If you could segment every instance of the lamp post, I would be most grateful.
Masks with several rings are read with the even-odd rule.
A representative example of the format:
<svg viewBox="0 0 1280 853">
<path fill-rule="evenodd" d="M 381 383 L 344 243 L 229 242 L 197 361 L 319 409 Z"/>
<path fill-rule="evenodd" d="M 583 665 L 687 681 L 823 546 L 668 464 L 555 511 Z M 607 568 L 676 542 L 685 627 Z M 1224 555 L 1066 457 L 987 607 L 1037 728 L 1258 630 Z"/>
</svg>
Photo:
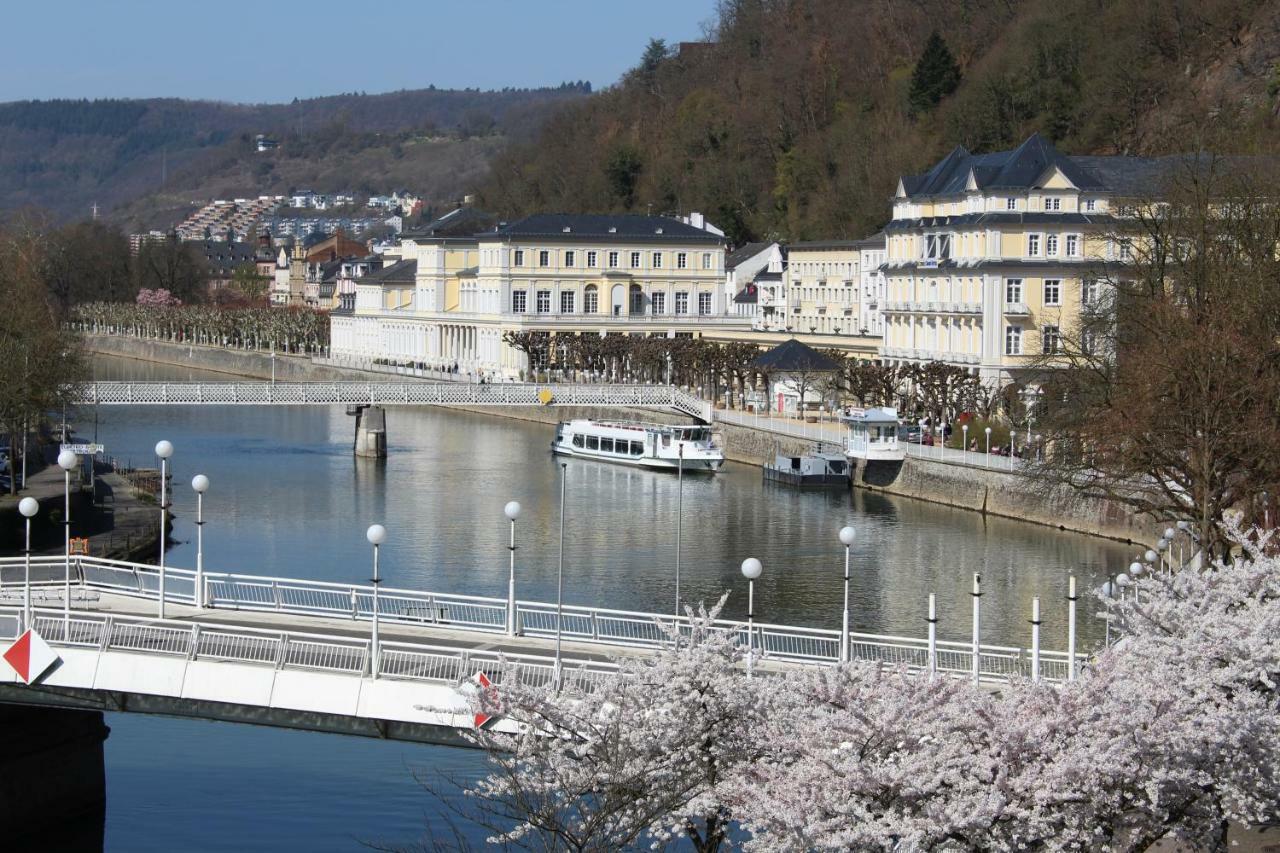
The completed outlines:
<svg viewBox="0 0 1280 853">
<path fill-rule="evenodd" d="M 981 588 L 980 573 L 974 573 L 971 595 L 973 603 L 972 612 L 972 679 L 975 684 L 980 681 L 980 638 L 981 616 L 980 610 Z"/>
<path fill-rule="evenodd" d="M 521 511 L 521 504 L 516 501 L 510 501 L 504 507 L 504 514 L 510 522 L 510 543 L 509 548 L 510 558 L 507 615 L 507 636 L 515 636 L 517 632 L 516 601 L 515 561 L 516 545 L 516 521 Z"/>
<path fill-rule="evenodd" d="M 1069 577 L 1068 602 L 1068 681 L 1074 681 L 1077 674 L 1076 645 L 1077 596 L 1075 575 Z"/>
<path fill-rule="evenodd" d="M 165 553 L 167 521 L 167 463 L 174 451 L 172 443 L 166 440 L 162 440 L 155 445 L 155 453 L 161 460 L 161 491 L 160 514 L 159 566 L 158 587 L 158 618 L 165 619 Z"/>
<path fill-rule="evenodd" d="M 990 467 L 990 439 L 992 430 L 990 426 L 984 427 L 985 439 L 985 443 L 986 463 L 987 467 Z M 1012 448 L 1010 448 L 1010 455 L 1012 458 Z"/>
<path fill-rule="evenodd" d="M 967 438 L 968 424 L 966 423 L 962 425 L 962 448 L 961 459 L 967 461 L 968 442 Z"/>
<path fill-rule="evenodd" d="M 753 678 L 754 646 L 754 581 L 762 574 L 762 563 L 757 558 L 751 557 L 744 560 L 741 565 L 742 575 L 748 579 L 749 588 L 748 599 L 748 643 L 747 666 L 747 679 Z"/>
<path fill-rule="evenodd" d="M 1111 610 L 1117 588 L 1117 585 L 1113 577 L 1100 587 L 1099 594 L 1104 600 L 1106 611 L 1103 615 L 1105 625 L 1104 646 L 1109 648 L 1110 642 L 1110 628 L 1112 616 Z"/>
<path fill-rule="evenodd" d="M 25 520 L 24 604 L 23 615 L 23 631 L 31 629 L 31 601 L 30 578 L 31 532 L 31 518 L 37 514 L 39 507 L 37 500 L 31 497 L 24 497 L 19 504 L 19 511 Z"/>
<path fill-rule="evenodd" d="M 1135 582 L 1145 571 L 1145 568 L 1141 562 L 1135 560 L 1130 564 L 1129 569 L 1130 574 Z M 1135 604 L 1139 603 L 1138 594 L 1138 590 L 1135 584 L 1134 593 L 1134 600 Z"/>
<path fill-rule="evenodd" d="M 197 546 L 195 587 L 193 596 L 195 607 L 204 608 L 206 600 L 203 569 L 203 538 L 202 534 L 204 521 L 203 516 L 203 495 L 209 489 L 210 481 L 206 475 L 198 474 L 191 480 L 191 486 L 196 493 L 197 499 Z"/>
<path fill-rule="evenodd" d="M 64 641 L 69 641 L 70 603 L 71 586 L 70 579 L 70 485 L 71 473 L 78 465 L 78 456 L 72 450 L 66 449 L 60 452 L 57 458 L 57 463 L 64 471 L 64 516 L 63 520 L 64 530 L 65 552 L 64 591 Z M 66 429 L 64 424 L 63 433 L 64 441 L 66 434 Z"/>
<path fill-rule="evenodd" d="M 947 437 L 947 424 L 945 420 L 941 420 L 941 440 L 939 444 L 939 460 L 945 460 L 945 444 Z"/>
<path fill-rule="evenodd" d="M 385 540 L 387 532 L 384 526 L 379 524 L 373 524 L 367 530 L 366 534 L 367 540 L 373 545 L 373 571 L 371 582 L 373 586 L 372 605 L 372 623 L 370 669 L 372 678 L 377 680 L 379 673 L 379 595 L 378 591 L 381 578 L 379 572 L 379 547 Z"/>
<path fill-rule="evenodd" d="M 1036 460 L 1038 463 L 1041 459 L 1041 444 L 1040 444 L 1042 436 L 1040 434 L 1036 434 L 1034 438 L 1036 450 Z"/>
<path fill-rule="evenodd" d="M 849 639 L 850 625 L 850 606 L 849 602 L 850 584 L 850 559 L 851 547 L 855 540 L 856 532 L 852 526 L 845 526 L 838 532 L 839 540 L 845 547 L 844 576 L 844 589 L 841 638 L 840 643 L 840 661 L 846 664 L 850 659 Z"/>
<path fill-rule="evenodd" d="M 555 643 L 554 666 L 553 671 L 555 692 L 559 692 L 561 685 L 561 659 L 563 612 L 562 606 L 563 600 L 564 538 L 567 477 L 567 463 L 561 463 L 562 472 L 560 510 L 559 550 L 557 581 L 556 630 Z"/>
<path fill-rule="evenodd" d="M 1172 567 L 1166 563 L 1165 555 L 1170 543 L 1168 539 L 1162 538 L 1156 544 L 1155 549 L 1157 552 L 1160 563 L 1161 570 L 1169 569 L 1170 571 Z"/>
</svg>

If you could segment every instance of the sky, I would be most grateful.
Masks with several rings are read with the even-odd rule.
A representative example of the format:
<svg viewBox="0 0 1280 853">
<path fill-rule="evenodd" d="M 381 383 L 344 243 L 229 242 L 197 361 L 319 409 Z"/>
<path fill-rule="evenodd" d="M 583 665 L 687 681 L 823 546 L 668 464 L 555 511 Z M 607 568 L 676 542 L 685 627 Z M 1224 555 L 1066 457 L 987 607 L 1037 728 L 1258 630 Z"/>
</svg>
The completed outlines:
<svg viewBox="0 0 1280 853">
<path fill-rule="evenodd" d="M 6 32 L 28 37 L 6 39 L 0 58 L 0 101 L 59 98 L 146 97 L 164 96 L 256 103 L 361 91 L 371 94 L 399 89 L 535 87 L 585 79 L 598 88 L 609 85 L 636 63 L 651 36 L 673 43 L 698 39 L 714 12 L 716 0 L 385 0 L 376 3 L 326 0 L 213 3 L 184 0 L 66 0 L 56 3 L 21 3 L 5 10 Z"/>
</svg>

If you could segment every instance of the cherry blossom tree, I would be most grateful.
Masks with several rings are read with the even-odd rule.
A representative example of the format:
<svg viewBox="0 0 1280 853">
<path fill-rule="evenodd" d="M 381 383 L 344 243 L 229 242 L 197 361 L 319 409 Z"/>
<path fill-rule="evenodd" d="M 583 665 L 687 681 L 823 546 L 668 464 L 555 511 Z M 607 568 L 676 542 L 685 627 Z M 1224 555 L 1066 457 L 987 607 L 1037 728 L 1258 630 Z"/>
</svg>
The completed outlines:
<svg viewBox="0 0 1280 853">
<path fill-rule="evenodd" d="M 526 687 L 506 678 L 493 693 L 478 693 L 475 708 L 519 725 L 518 735 L 480 729 L 473 737 L 487 752 L 491 771 L 455 810 L 492 833 L 489 842 L 552 850 L 612 850 L 643 842 L 659 845 L 682 839 L 701 852 L 722 849 L 735 816 L 718 797 L 719 785 L 760 751 L 752 730 L 762 722 L 754 682 L 744 679 L 738 666 L 741 654 L 735 637 L 713 627 L 719 608 L 694 612 L 683 636 L 668 634 L 669 643 L 654 655 L 620 658 L 618 675 L 585 688 L 567 676 L 565 687 Z"/>
</svg>

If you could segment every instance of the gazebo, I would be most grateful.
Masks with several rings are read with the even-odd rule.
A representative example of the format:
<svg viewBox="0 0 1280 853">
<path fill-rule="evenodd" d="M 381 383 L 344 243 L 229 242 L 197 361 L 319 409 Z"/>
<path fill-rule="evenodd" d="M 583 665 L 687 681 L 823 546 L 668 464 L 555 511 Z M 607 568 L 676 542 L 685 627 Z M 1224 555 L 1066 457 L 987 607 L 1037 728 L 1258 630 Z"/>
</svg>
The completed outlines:
<svg viewBox="0 0 1280 853">
<path fill-rule="evenodd" d="M 813 408 L 822 402 L 834 376 L 840 369 L 840 365 L 832 358 L 793 338 L 759 356 L 752 364 L 752 368 L 765 375 L 768 381 L 768 408 L 778 412 L 802 413 L 805 408 Z"/>
</svg>

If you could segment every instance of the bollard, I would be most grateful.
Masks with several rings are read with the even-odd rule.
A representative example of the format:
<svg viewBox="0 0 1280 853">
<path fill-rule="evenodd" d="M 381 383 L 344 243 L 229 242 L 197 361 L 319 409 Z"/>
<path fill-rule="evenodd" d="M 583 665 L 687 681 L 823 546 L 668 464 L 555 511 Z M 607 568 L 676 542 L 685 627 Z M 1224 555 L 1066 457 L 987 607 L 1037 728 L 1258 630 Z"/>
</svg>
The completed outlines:
<svg viewBox="0 0 1280 853">
<path fill-rule="evenodd" d="M 1077 674 L 1076 645 L 1076 609 L 1077 605 L 1076 582 L 1075 576 L 1070 576 L 1069 581 L 1068 608 L 1068 638 L 1067 642 L 1068 664 L 1068 681 L 1075 681 Z"/>
<path fill-rule="evenodd" d="M 1032 671 L 1031 676 L 1033 683 L 1038 683 L 1040 679 L 1040 628 L 1041 624 L 1040 611 L 1040 597 L 1034 597 L 1032 603 L 1032 616 L 1031 621 L 1032 629 L 1031 662 Z"/>
<path fill-rule="evenodd" d="M 937 665 L 936 624 L 937 623 L 935 594 L 930 593 L 928 600 L 928 645 L 927 670 L 931 681 L 936 677 Z"/>
<path fill-rule="evenodd" d="M 972 676 L 974 683 L 978 683 L 980 675 L 980 599 L 982 594 L 980 588 L 980 573 L 973 573 L 973 588 L 971 594 L 973 601 L 972 628 Z"/>
</svg>

